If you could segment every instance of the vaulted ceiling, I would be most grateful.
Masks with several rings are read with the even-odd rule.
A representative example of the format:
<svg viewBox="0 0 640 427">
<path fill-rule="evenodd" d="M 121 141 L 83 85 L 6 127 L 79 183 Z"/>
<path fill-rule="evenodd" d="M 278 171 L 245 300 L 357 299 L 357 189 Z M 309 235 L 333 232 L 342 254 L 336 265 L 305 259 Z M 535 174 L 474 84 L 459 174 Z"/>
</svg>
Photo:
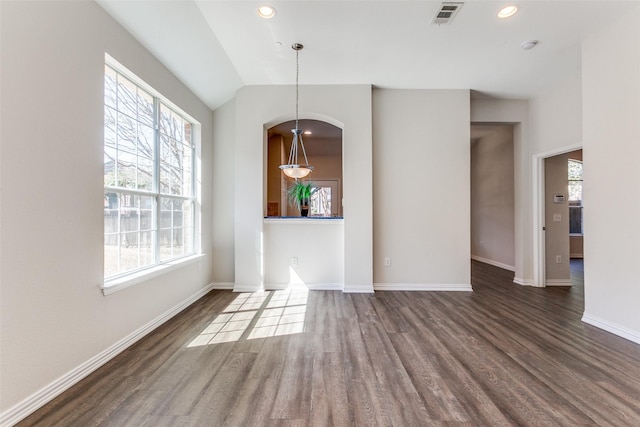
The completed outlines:
<svg viewBox="0 0 640 427">
<path fill-rule="evenodd" d="M 243 0 L 178 0 L 172 1 L 98 0 L 99 4 L 129 31 L 213 110 L 233 97 L 236 90 L 245 85 L 295 84 L 295 53 L 290 47 L 295 41 L 305 45 L 300 54 L 300 85 L 371 84 L 377 87 L 407 89 L 472 89 L 475 96 L 527 99 L 570 78 L 580 78 L 580 42 L 632 8 L 639 7 L 639 1 L 578 1 L 515 1 L 520 10 L 509 19 L 498 19 L 497 12 L 510 1 L 466 0 L 451 23 L 436 25 L 431 22 L 443 2 L 416 0 L 411 1 L 341 0 L 318 1 L 306 0 L 266 2 L 277 9 L 275 18 L 265 19 L 258 16 L 257 9 L 263 2 Z M 520 45 L 529 40 L 540 41 L 532 50 L 523 50 Z"/>
</svg>

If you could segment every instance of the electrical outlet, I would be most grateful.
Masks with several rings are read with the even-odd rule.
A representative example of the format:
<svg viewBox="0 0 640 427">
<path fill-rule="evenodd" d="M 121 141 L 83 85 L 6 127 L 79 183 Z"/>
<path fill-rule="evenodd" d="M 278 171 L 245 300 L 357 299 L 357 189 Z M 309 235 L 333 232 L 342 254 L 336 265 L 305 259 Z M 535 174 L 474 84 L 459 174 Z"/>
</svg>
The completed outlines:
<svg viewBox="0 0 640 427">
<path fill-rule="evenodd" d="M 561 264 L 562 262 L 562 257 L 559 255 L 557 255 L 556 258 L 556 262 L 557 264 Z"/>
<path fill-rule="evenodd" d="M 384 260 L 384 266 L 386 267 L 390 267 L 391 265 L 391 259 L 390 257 L 386 257 Z"/>
<path fill-rule="evenodd" d="M 562 221 L 562 217 L 561 214 L 553 214 L 553 221 L 556 222 L 560 222 Z"/>
<path fill-rule="evenodd" d="M 297 267 L 298 265 L 298 257 L 291 257 L 291 266 L 293 267 Z"/>
</svg>

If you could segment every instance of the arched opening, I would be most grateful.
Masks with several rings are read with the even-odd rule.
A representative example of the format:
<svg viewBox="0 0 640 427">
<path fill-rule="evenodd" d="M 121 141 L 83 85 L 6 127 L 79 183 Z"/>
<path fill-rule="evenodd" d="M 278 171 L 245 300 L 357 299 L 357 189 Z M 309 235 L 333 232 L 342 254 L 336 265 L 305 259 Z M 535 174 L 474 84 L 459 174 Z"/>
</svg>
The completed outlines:
<svg viewBox="0 0 640 427">
<path fill-rule="evenodd" d="M 306 183 L 311 183 L 312 191 L 309 206 L 309 216 L 316 217 L 342 217 L 343 213 L 342 203 L 343 185 L 343 162 L 342 129 L 323 120 L 301 119 L 298 125 L 303 132 L 302 137 L 308 161 L 314 168 L 310 175 L 299 180 Z M 278 166 L 287 162 L 293 137 L 291 130 L 295 128 L 295 121 L 291 120 L 276 124 L 268 128 L 265 155 L 265 180 L 264 217 L 283 217 L 300 216 L 300 208 L 289 200 L 288 193 L 295 181 L 282 173 Z M 303 153 L 298 153 L 301 158 Z"/>
</svg>

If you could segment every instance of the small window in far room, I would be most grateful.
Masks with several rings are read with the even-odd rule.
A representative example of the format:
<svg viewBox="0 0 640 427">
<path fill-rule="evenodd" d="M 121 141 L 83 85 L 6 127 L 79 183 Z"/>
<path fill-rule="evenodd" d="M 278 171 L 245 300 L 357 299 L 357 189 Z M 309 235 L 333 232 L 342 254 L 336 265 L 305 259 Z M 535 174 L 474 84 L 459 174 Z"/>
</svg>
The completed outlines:
<svg viewBox="0 0 640 427">
<path fill-rule="evenodd" d="M 569 200 L 570 234 L 579 235 L 583 234 L 583 207 L 582 203 L 583 181 L 583 163 L 578 160 L 568 159 L 568 188 Z"/>
<path fill-rule="evenodd" d="M 310 214 L 313 216 L 332 216 L 331 209 L 332 198 L 331 191 L 331 187 L 316 187 L 316 191 L 314 193 L 311 197 L 310 204 Z"/>
</svg>

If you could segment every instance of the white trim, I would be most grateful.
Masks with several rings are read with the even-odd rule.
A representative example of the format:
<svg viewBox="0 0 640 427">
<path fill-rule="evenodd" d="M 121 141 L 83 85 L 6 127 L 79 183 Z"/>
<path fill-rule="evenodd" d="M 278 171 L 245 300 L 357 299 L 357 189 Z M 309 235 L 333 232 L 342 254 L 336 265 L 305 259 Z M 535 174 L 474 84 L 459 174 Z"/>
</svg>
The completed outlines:
<svg viewBox="0 0 640 427">
<path fill-rule="evenodd" d="M 373 285 L 376 291 L 473 291 L 471 284 L 426 284 L 404 283 L 378 283 Z"/>
<path fill-rule="evenodd" d="M 515 277 L 514 276 L 513 283 L 522 286 L 540 287 L 540 288 L 544 287 L 544 285 L 536 284 L 531 280 L 525 280 L 521 278 Z"/>
<path fill-rule="evenodd" d="M 281 290 L 288 289 L 294 287 L 300 287 L 305 288 L 309 290 L 321 290 L 342 291 L 344 286 L 343 284 L 339 283 L 316 283 L 294 284 L 287 284 L 283 283 L 277 284 L 270 283 L 272 284 L 265 284 L 264 287 L 266 291 L 277 290 Z"/>
<path fill-rule="evenodd" d="M 146 281 L 182 267 L 195 263 L 205 256 L 202 254 L 197 254 L 187 257 L 181 258 L 165 263 L 156 265 L 152 267 L 115 279 L 106 281 L 101 287 L 104 295 L 108 295 Z"/>
<path fill-rule="evenodd" d="M 531 281 L 526 281 L 522 284 L 525 286 L 528 286 L 540 288 L 544 288 L 546 286 L 543 284 L 536 284 L 535 282 Z"/>
<path fill-rule="evenodd" d="M 383 283 L 373 284 L 373 288 L 367 285 L 350 286 L 348 289 L 341 283 L 312 283 L 303 285 L 310 290 L 318 290 L 341 291 L 345 293 L 373 293 L 377 290 L 383 291 L 471 291 L 473 290 L 470 284 L 423 284 L 401 283 Z M 265 284 L 263 289 L 256 290 L 255 288 L 246 287 L 239 287 L 230 282 L 212 283 L 212 289 L 232 289 L 236 292 L 256 292 L 287 289 L 289 284 Z"/>
<path fill-rule="evenodd" d="M 219 290 L 233 290 L 234 288 L 234 283 L 232 282 L 215 282 L 211 284 L 212 288 L 212 289 Z"/>
<path fill-rule="evenodd" d="M 345 285 L 342 290 L 345 293 L 374 293 L 374 288 L 373 284 L 369 285 Z"/>
<path fill-rule="evenodd" d="M 263 285 L 259 284 L 258 285 L 240 284 L 234 283 L 233 290 L 233 292 L 251 293 L 254 292 L 263 292 L 265 291 L 265 287 Z"/>
<path fill-rule="evenodd" d="M 543 287 L 546 275 L 545 250 L 545 232 L 542 227 L 545 227 L 545 183 L 544 156 L 534 156 L 532 168 L 532 211 L 532 254 L 533 284 L 537 287 Z"/>
<path fill-rule="evenodd" d="M 546 285 L 547 287 L 556 286 L 572 286 L 572 283 L 570 279 L 547 279 L 546 281 Z"/>
<path fill-rule="evenodd" d="M 510 271 L 516 272 L 515 271 L 515 266 L 509 265 L 488 259 L 480 257 L 475 255 L 471 255 L 471 259 L 500 268 Z"/>
<path fill-rule="evenodd" d="M 144 80 L 139 77 L 125 66 L 109 54 L 105 52 L 105 64 L 146 91 L 150 93 L 153 97 L 158 98 L 168 107 L 174 110 L 178 113 L 185 119 L 190 122 L 200 124 L 194 117 L 187 113 L 180 107 L 174 103 L 154 88 Z"/>
<path fill-rule="evenodd" d="M 590 315 L 585 312 L 581 320 L 586 323 L 606 331 L 640 345 L 640 332 L 636 331 L 603 319 Z"/>
<path fill-rule="evenodd" d="M 233 282 L 219 282 L 212 284 L 212 289 L 223 290 L 232 290 L 235 292 L 256 292 L 287 289 L 292 286 L 288 284 L 265 284 L 262 289 L 257 290 L 253 288 L 236 286 Z M 343 291 L 344 285 L 341 283 L 311 283 L 302 285 L 303 286 L 310 290 L 320 290 Z"/>
<path fill-rule="evenodd" d="M 88 360 L 39 390 L 35 393 L 0 414 L 0 426 L 10 426 L 17 423 L 43 406 L 93 372 L 111 360 L 119 354 L 161 325 L 192 304 L 213 289 L 213 284 L 209 284 L 151 321 Z"/>
</svg>

